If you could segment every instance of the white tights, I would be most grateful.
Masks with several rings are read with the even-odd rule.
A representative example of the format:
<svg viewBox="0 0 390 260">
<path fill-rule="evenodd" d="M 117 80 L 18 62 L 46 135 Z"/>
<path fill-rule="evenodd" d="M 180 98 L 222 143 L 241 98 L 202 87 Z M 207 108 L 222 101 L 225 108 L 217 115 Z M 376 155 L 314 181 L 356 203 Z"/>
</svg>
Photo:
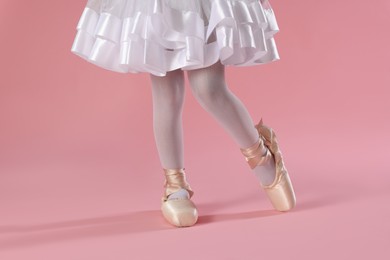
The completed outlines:
<svg viewBox="0 0 390 260">
<path fill-rule="evenodd" d="M 215 118 L 218 123 L 222 126 L 235 141 L 240 148 L 246 148 L 253 145 L 259 138 L 258 134 L 250 115 L 244 105 L 231 91 L 228 87 L 225 80 L 224 65 L 218 62 L 210 66 L 205 68 L 194 70 L 188 70 L 187 74 L 192 93 L 201 106 Z M 153 124 L 155 140 L 161 163 L 163 168 L 184 168 L 183 141 L 182 114 L 185 90 L 184 83 L 184 71 L 178 69 L 167 73 L 165 77 L 161 77 L 150 74 L 152 86 L 153 110 Z M 275 170 L 274 165 L 270 165 L 258 166 L 253 169 L 256 175 L 263 184 L 267 184 L 271 183 L 275 175 Z"/>
</svg>

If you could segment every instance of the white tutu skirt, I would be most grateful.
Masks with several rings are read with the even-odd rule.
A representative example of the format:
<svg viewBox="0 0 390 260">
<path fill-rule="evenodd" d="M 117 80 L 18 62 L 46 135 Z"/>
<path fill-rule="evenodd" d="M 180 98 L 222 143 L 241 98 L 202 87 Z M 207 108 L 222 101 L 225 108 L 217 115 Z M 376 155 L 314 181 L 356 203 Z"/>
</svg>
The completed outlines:
<svg viewBox="0 0 390 260">
<path fill-rule="evenodd" d="M 268 0 L 88 0 L 76 28 L 77 32 L 71 48 L 71 52 L 100 67 L 120 73 L 133 73 L 146 72 L 159 76 L 165 76 L 167 72 L 177 69 L 188 70 L 207 67 L 219 61 L 224 65 L 245 66 L 259 65 L 275 61 L 280 59 L 273 35 L 279 31 L 278 25 L 272 8 Z"/>
</svg>

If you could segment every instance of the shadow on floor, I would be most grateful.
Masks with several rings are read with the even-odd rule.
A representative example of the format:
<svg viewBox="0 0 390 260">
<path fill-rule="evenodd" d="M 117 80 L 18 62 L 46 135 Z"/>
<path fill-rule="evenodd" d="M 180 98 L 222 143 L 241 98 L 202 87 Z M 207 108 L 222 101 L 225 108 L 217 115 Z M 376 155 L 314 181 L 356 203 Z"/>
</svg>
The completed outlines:
<svg viewBox="0 0 390 260">
<path fill-rule="evenodd" d="M 128 212 L 119 214 L 90 218 L 52 222 L 51 223 L 16 225 L 0 226 L 0 249 L 6 249 L 54 243 L 58 242 L 109 236 L 126 235 L 148 232 L 153 232 L 167 230 L 177 230 L 177 228 L 167 223 L 158 209 L 135 212 Z M 349 199 L 344 196 L 340 196 L 336 194 L 315 199 L 307 196 L 301 201 L 297 199 L 297 206 L 293 209 L 287 212 L 281 212 L 274 210 L 270 203 L 266 210 L 261 210 L 223 214 L 218 213 L 218 209 L 229 208 L 234 204 L 242 202 L 244 196 L 250 196 L 247 198 L 257 200 L 248 193 L 233 201 L 218 201 L 207 203 L 201 203 L 197 204 L 200 214 L 198 221 L 195 227 L 217 222 L 234 221 L 266 217 L 282 214 L 291 214 L 338 203 Z"/>
</svg>

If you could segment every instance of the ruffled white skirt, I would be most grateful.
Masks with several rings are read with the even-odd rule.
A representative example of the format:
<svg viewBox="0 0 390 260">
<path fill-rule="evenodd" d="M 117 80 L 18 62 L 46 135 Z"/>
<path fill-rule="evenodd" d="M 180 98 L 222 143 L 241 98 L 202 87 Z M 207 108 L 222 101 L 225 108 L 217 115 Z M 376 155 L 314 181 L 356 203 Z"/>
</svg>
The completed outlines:
<svg viewBox="0 0 390 260">
<path fill-rule="evenodd" d="M 72 45 L 71 52 L 100 67 L 120 73 L 133 73 L 146 72 L 159 76 L 165 76 L 166 72 L 177 69 L 188 70 L 207 67 L 219 61 L 224 65 L 247 66 L 264 64 L 280 59 L 273 35 L 279 31 L 274 12 L 268 0 L 88 0 L 77 25 L 77 33 Z"/>
</svg>

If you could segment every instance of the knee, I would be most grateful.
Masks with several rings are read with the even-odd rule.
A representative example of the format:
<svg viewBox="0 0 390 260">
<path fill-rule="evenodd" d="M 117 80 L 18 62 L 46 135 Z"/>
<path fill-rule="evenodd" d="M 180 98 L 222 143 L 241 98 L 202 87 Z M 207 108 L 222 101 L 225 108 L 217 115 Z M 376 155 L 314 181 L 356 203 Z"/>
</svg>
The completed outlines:
<svg viewBox="0 0 390 260">
<path fill-rule="evenodd" d="M 172 80 L 163 79 L 157 78 L 152 78 L 152 90 L 153 102 L 155 109 L 173 112 L 178 112 L 182 109 L 184 101 L 185 92 L 184 85 L 184 81 L 182 77 L 177 77 Z"/>
<path fill-rule="evenodd" d="M 162 90 L 161 90 L 154 94 L 153 101 L 154 105 L 154 109 L 158 111 L 155 112 L 160 112 L 169 114 L 173 116 L 176 116 L 181 113 L 184 103 L 184 91 L 182 87 L 168 86 L 164 86 L 167 88 L 172 88 L 166 91 Z"/>
<path fill-rule="evenodd" d="M 225 100 L 226 95 L 228 91 L 225 81 L 224 74 L 224 66 L 220 63 L 216 63 L 208 67 L 192 71 L 188 71 L 188 77 L 191 88 L 192 93 L 197 100 L 202 106 L 211 107 L 219 104 Z"/>
<path fill-rule="evenodd" d="M 194 81 L 191 85 L 191 90 L 193 95 L 198 102 L 204 107 L 211 108 L 216 105 L 220 104 L 225 100 L 227 89 L 226 84 L 223 83 L 225 82 L 209 81 L 211 82 L 194 83 Z"/>
</svg>

